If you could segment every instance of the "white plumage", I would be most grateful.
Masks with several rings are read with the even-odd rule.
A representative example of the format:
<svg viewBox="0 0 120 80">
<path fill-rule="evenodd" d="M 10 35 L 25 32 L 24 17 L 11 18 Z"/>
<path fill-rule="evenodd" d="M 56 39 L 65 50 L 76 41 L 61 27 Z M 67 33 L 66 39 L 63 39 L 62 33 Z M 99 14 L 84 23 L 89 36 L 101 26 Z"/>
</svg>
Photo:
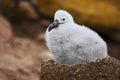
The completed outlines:
<svg viewBox="0 0 120 80">
<path fill-rule="evenodd" d="M 46 42 L 48 49 L 52 52 L 54 56 L 54 60 L 59 63 L 68 64 L 75 64 L 91 62 L 95 62 L 97 60 L 95 59 L 100 59 L 104 58 L 108 56 L 107 51 L 107 46 L 105 41 L 94 31 L 84 26 L 79 25 L 75 23 L 72 16 L 67 12 L 63 10 L 57 10 L 54 17 L 54 22 L 50 25 L 46 31 Z"/>
</svg>

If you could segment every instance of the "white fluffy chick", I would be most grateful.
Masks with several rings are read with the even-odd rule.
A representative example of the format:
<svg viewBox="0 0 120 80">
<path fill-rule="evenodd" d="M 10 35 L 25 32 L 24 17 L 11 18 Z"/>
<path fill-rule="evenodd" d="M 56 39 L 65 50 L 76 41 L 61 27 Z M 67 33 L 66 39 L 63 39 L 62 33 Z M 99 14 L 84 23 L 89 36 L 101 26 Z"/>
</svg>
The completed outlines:
<svg viewBox="0 0 120 80">
<path fill-rule="evenodd" d="M 53 53 L 54 57 L 53 59 L 58 63 L 67 64 L 77 64 L 90 62 L 94 62 L 98 59 L 106 58 L 108 56 L 107 51 L 107 46 L 105 41 L 94 31 L 84 26 L 79 25 L 75 23 L 72 16 L 66 11 L 62 10 L 57 10 L 54 17 L 54 22 L 47 28 L 45 38 L 46 36 L 46 43 L 49 50 Z"/>
</svg>

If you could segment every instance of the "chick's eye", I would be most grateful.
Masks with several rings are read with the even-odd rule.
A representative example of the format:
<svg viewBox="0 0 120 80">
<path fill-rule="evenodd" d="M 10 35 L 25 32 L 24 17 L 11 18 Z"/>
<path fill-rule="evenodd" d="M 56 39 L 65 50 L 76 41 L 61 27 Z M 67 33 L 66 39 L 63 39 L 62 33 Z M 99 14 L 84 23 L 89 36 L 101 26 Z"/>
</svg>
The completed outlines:
<svg viewBox="0 0 120 80">
<path fill-rule="evenodd" d="M 65 21 L 65 18 L 61 19 L 64 21 Z"/>
</svg>

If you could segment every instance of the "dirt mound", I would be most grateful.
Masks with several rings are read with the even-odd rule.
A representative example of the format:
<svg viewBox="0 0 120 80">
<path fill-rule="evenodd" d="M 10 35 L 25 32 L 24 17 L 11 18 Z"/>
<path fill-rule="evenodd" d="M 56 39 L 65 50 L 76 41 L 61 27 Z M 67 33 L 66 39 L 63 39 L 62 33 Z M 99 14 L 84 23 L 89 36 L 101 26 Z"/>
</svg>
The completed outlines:
<svg viewBox="0 0 120 80">
<path fill-rule="evenodd" d="M 69 65 L 59 64 L 52 61 L 49 61 L 45 63 L 43 63 L 40 75 L 40 80 L 120 80 L 120 61 L 114 58 L 110 57 L 111 58 L 107 58 L 102 60 L 98 60 L 95 62 L 93 62 L 85 64 Z"/>
</svg>

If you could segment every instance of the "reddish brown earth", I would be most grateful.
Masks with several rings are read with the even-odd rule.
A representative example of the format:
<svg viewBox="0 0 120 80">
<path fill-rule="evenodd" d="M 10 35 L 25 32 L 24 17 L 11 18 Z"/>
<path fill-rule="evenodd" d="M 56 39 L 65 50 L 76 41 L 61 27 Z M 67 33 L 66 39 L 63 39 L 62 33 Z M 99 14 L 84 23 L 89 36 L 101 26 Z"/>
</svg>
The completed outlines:
<svg viewBox="0 0 120 80">
<path fill-rule="evenodd" d="M 44 62 L 41 68 L 40 79 L 41 80 L 120 80 L 120 61 L 114 58 L 110 57 L 111 58 L 102 59 L 104 60 L 99 60 L 93 63 L 94 62 L 85 64 L 72 65 L 69 65 L 59 64 L 52 61 L 49 61 L 45 63 Z"/>
<path fill-rule="evenodd" d="M 47 60 L 52 56 L 50 52 L 46 51 L 47 48 L 45 46 L 43 47 L 44 44 L 42 43 L 39 44 L 34 41 L 29 39 L 15 38 L 13 42 L 11 44 L 5 43 L 7 44 L 3 43 L 0 43 L 0 80 L 39 80 L 39 74 L 41 67 L 41 60 Z"/>
</svg>

